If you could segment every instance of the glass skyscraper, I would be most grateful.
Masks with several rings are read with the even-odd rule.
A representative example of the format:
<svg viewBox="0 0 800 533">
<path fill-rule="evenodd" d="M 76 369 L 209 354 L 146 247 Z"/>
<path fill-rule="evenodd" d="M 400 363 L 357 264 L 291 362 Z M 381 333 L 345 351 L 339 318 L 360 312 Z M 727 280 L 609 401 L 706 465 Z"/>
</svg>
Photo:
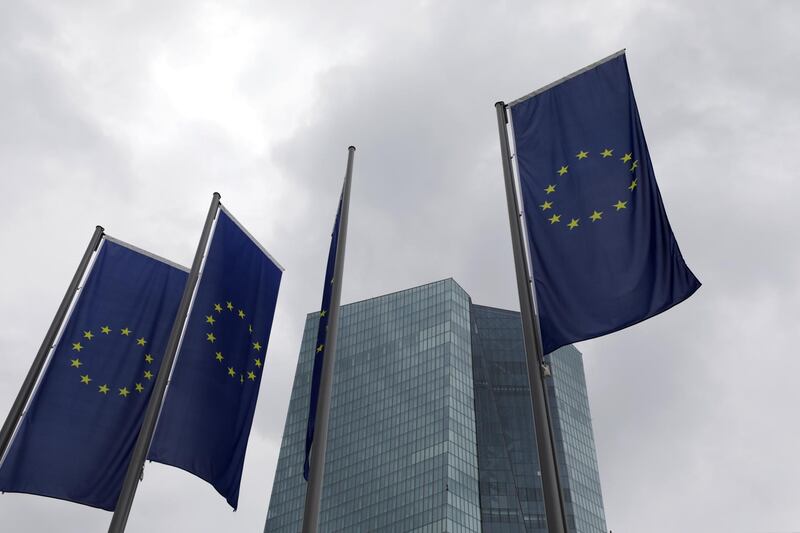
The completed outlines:
<svg viewBox="0 0 800 533">
<path fill-rule="evenodd" d="M 319 531 L 472 532 L 547 532 L 530 407 L 519 313 L 473 305 L 468 294 L 453 280 L 449 279 L 343 306 L 341 310 Z M 581 354 L 570 347 L 553 352 L 548 390 L 556 431 L 556 443 L 571 533 L 606 533 L 605 522 Z M 313 312 L 307 318 L 264 532 L 296 532 L 300 530 L 306 485 L 302 475 L 306 422 L 318 316 Z"/>
</svg>

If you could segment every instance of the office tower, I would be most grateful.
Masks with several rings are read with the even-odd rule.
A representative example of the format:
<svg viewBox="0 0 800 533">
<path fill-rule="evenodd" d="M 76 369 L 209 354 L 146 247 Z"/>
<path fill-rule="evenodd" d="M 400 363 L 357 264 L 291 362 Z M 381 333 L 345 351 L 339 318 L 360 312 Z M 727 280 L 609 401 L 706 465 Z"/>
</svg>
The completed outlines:
<svg viewBox="0 0 800 533">
<path fill-rule="evenodd" d="M 519 313 L 475 305 L 467 294 L 453 279 L 449 279 L 343 306 L 341 310 L 319 531 L 514 532 L 547 532 L 530 407 Z M 581 354 L 569 346 L 553 353 L 548 391 L 556 430 L 556 444 L 572 533 L 605 533 L 605 524 Z M 316 312 L 307 317 L 265 529 L 269 533 L 300 531 L 306 485 L 302 473 L 311 374 L 318 317 Z"/>
</svg>

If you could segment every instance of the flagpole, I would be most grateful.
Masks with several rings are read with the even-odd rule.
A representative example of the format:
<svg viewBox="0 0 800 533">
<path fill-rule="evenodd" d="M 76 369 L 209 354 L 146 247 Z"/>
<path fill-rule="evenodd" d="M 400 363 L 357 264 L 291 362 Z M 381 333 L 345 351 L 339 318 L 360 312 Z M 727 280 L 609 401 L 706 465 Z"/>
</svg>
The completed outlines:
<svg viewBox="0 0 800 533">
<path fill-rule="evenodd" d="M 32 393 L 45 364 L 46 360 L 69 309 L 80 282 L 83 278 L 92 256 L 99 246 L 104 233 L 104 228 L 97 225 L 76 271 L 47 332 L 6 419 L 0 432 L 0 459 L 4 456 L 9 445 L 15 429 L 23 414 L 26 405 Z"/>
<path fill-rule="evenodd" d="M 181 335 L 188 313 L 193 293 L 198 281 L 200 268 L 210 235 L 211 229 L 219 208 L 220 193 L 214 192 L 205 223 L 192 265 L 159 370 L 144 417 L 141 429 L 129 463 L 126 475 L 108 531 L 112 533 L 120 533 L 124 532 L 137 487 L 143 473 L 144 464 L 155 429 L 158 416 Z"/>
<path fill-rule="evenodd" d="M 560 483 L 554 438 L 546 393 L 544 378 L 544 361 L 540 330 L 535 310 L 522 234 L 521 218 L 511 162 L 507 125 L 506 104 L 498 101 L 495 105 L 499 130 L 502 161 L 518 290 L 519 295 L 529 384 L 531 393 L 531 400 L 547 523 L 549 533 L 566 533 L 566 513 Z"/>
<path fill-rule="evenodd" d="M 355 147 L 350 146 L 348 155 L 337 244 L 328 326 L 324 344 L 325 348 L 317 407 L 317 417 L 313 443 L 311 449 L 311 457 L 305 502 L 302 533 L 316 533 L 318 528 L 324 472 L 331 398 L 338 328 L 339 309 L 344 265 L 352 172 Z"/>
</svg>

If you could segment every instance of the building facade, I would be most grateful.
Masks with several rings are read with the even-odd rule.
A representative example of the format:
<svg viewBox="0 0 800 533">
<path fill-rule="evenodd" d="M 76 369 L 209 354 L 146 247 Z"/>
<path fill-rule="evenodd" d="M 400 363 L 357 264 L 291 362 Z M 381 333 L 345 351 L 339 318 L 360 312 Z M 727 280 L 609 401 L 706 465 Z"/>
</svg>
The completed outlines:
<svg viewBox="0 0 800 533">
<path fill-rule="evenodd" d="M 468 294 L 450 278 L 442 281 L 347 305 L 341 307 L 319 531 L 478 532 L 547 532 L 530 409 L 519 313 L 473 305 Z M 556 430 L 556 443 L 572 532 L 583 533 L 606 533 L 581 355 L 572 346 L 553 353 L 553 376 L 548 387 Z M 311 375 L 318 319 L 315 312 L 307 317 L 265 528 L 266 532 L 295 532 L 300 530 L 306 486 L 302 472 Z"/>
</svg>

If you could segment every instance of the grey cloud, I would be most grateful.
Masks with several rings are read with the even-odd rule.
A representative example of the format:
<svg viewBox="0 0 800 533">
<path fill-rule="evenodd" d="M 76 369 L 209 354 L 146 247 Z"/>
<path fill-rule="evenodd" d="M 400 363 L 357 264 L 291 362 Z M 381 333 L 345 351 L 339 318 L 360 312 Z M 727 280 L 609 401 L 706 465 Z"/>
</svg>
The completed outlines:
<svg viewBox="0 0 800 533">
<path fill-rule="evenodd" d="M 254 1 L 196 7 L 194 3 L 100 4 L 91 7 L 12 4 L 14 16 L 0 20 L 0 171 L 9 206 L 0 233 L 0 248 L 14 251 L 14 261 L 3 260 L 0 319 L 0 404 L 9 405 L 94 224 L 103 222 L 113 234 L 185 264 L 190 261 L 210 194 L 213 190 L 286 267 L 260 401 L 246 465 L 240 511 L 232 516 L 210 487 L 182 472 L 151 464 L 134 506 L 130 531 L 260 529 L 263 525 L 305 314 L 318 306 L 325 258 L 349 143 L 357 146 L 344 299 L 350 302 L 452 275 L 481 304 L 517 308 L 493 102 L 511 100 L 624 46 L 662 193 L 684 256 L 705 285 L 691 300 L 641 326 L 578 346 L 584 352 L 608 522 L 613 531 L 790 531 L 798 527 L 795 448 L 798 363 L 793 359 L 799 260 L 795 200 L 799 193 L 793 159 L 800 120 L 796 72 L 798 11 L 792 2 L 757 2 L 746 5 L 678 2 L 568 2 L 472 4 L 422 2 L 391 6 L 353 2 L 269 5 Z M 250 57 L 232 86 L 271 135 L 254 147 L 241 143 L 230 129 L 208 118 L 182 116 L 154 81 L 155 60 L 196 60 L 197 47 L 210 47 L 206 26 L 215 10 L 263 28 L 257 44 L 264 49 Z M 104 530 L 107 513 L 30 496 L 0 496 L 0 511 L 16 531 Z M 318 58 L 308 102 L 285 108 L 257 96 L 308 65 L 306 57 Z M 303 37 L 297 49 L 277 50 L 270 46 L 276 29 Z"/>
</svg>

